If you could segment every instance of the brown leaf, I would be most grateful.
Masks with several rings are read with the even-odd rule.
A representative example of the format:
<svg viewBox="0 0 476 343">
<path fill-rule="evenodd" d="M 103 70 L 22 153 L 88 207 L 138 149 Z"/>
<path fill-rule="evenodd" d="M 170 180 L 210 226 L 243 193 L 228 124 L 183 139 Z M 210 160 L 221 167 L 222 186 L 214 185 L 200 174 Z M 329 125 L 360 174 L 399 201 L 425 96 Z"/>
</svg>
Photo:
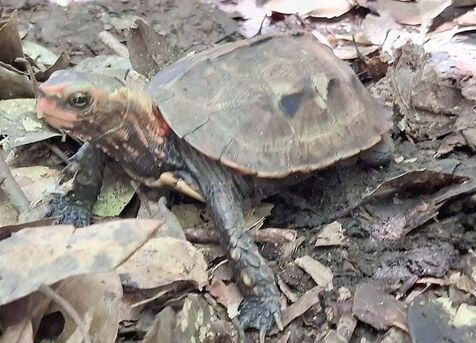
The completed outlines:
<svg viewBox="0 0 476 343">
<path fill-rule="evenodd" d="M 12 67 L 9 67 L 0 65 L 0 84 L 3 85 L 0 89 L 0 100 L 10 99 L 17 98 L 33 98 L 35 97 L 32 84 L 26 75 Z"/>
<path fill-rule="evenodd" d="M 157 315 L 154 321 L 144 337 L 142 342 L 145 343 L 176 343 L 174 332 L 174 328 L 176 327 L 176 314 L 174 310 L 169 306 L 167 306 Z"/>
<path fill-rule="evenodd" d="M 310 308 L 320 302 L 319 295 L 324 288 L 320 286 L 316 286 L 302 295 L 296 302 L 287 308 L 283 312 L 283 317 L 282 319 L 283 323 L 284 328 L 291 323 L 295 319 L 304 313 Z"/>
<path fill-rule="evenodd" d="M 370 200 L 368 208 L 377 220 L 370 223 L 372 236 L 378 240 L 391 240 L 400 239 L 438 214 L 440 209 L 447 201 L 461 195 L 473 192 L 476 186 L 473 182 L 463 182 L 469 179 L 463 174 L 458 175 L 430 170 L 416 170 L 402 174 L 384 182 L 367 196 L 365 201 Z M 420 196 L 420 199 L 406 200 L 396 203 L 392 197 L 397 191 L 401 194 L 413 192 L 422 192 L 423 189 L 426 196 Z"/>
<path fill-rule="evenodd" d="M 23 57 L 23 54 L 20 37 L 17 25 L 17 13 L 15 10 L 8 19 L 4 20 L 0 20 L 0 46 L 2 47 L 0 51 L 0 61 L 10 65 L 14 65 L 16 58 Z M 6 85 L 6 83 L 2 83 L 2 85 Z"/>
<path fill-rule="evenodd" d="M 243 298 L 236 284 L 232 283 L 226 285 L 222 280 L 218 279 L 214 279 L 210 287 L 210 294 L 217 299 L 219 303 L 226 307 L 229 318 L 234 319 L 238 314 L 238 308 Z"/>
<path fill-rule="evenodd" d="M 129 287 L 140 289 L 151 289 L 170 285 L 176 282 L 184 281 L 193 283 L 197 289 L 201 289 L 208 283 L 207 278 L 207 265 L 202 255 L 190 242 L 180 239 L 169 237 L 157 237 L 151 239 L 131 256 L 127 261 L 117 268 L 123 284 Z"/>
<path fill-rule="evenodd" d="M 5 304 L 36 291 L 43 284 L 50 285 L 71 276 L 88 273 L 109 271 L 120 264 L 148 240 L 151 235 L 163 224 L 158 220 L 139 220 L 129 219 L 98 224 L 76 230 L 71 226 L 65 225 L 25 229 L 0 242 L 0 273 L 3 277 L 0 281 L 0 304 Z M 17 261 L 13 265 L 10 261 Z"/>
<path fill-rule="evenodd" d="M 72 277 L 59 283 L 55 288 L 56 293 L 64 298 L 75 310 L 79 314 L 88 330 L 93 342 L 111 342 L 115 341 L 119 326 L 119 319 L 121 300 L 123 294 L 119 276 L 115 271 L 103 273 L 96 273 Z M 77 331 L 77 327 L 74 322 L 64 310 L 56 304 L 52 303 L 45 313 L 52 313 L 58 311 L 62 313 L 65 319 L 65 324 L 63 330 L 58 338 L 61 341 L 70 341 L 72 336 Z M 81 333 L 78 337 L 82 339 Z"/>
<path fill-rule="evenodd" d="M 441 142 L 441 143 L 436 152 L 435 157 L 440 157 L 449 153 L 454 150 L 455 147 L 461 147 L 466 145 L 467 143 L 465 137 L 459 132 L 455 132 L 445 137 Z"/>
<path fill-rule="evenodd" d="M 26 223 L 15 224 L 13 225 L 8 225 L 0 227 L 0 240 L 2 240 L 8 238 L 14 233 L 22 230 L 28 228 L 47 226 L 53 225 L 54 219 L 52 218 L 43 218 L 39 220 Z"/>
<path fill-rule="evenodd" d="M 157 32 L 150 26 L 139 18 L 129 30 L 127 37 L 127 44 L 129 51 L 129 58 L 134 69 L 150 79 L 160 70 L 179 59 L 183 53 L 176 47 L 169 44 L 167 38 Z"/>
<path fill-rule="evenodd" d="M 165 197 L 161 197 L 158 202 L 155 200 L 141 199 L 141 204 L 137 216 L 139 218 L 154 218 L 163 220 L 164 224 L 160 231 L 157 232 L 157 237 L 170 237 L 185 240 L 187 239 L 181 224 L 174 212 L 173 212 L 167 208 L 167 202 Z"/>
<path fill-rule="evenodd" d="M 66 52 L 62 52 L 61 54 L 55 62 L 55 63 L 45 70 L 44 71 L 40 71 L 35 74 L 35 78 L 40 82 L 45 82 L 54 72 L 58 70 L 65 69 L 70 65 L 71 59 L 68 53 Z"/>
<path fill-rule="evenodd" d="M 404 192 L 409 190 L 423 188 L 427 191 L 442 189 L 444 187 L 459 184 L 468 180 L 468 178 L 460 175 L 456 175 L 432 170 L 421 169 L 417 170 L 409 171 L 388 179 L 383 182 L 365 196 L 365 198 L 388 195 L 397 192 Z"/>
<path fill-rule="evenodd" d="M 210 330 L 212 323 L 218 319 L 212 307 L 200 295 L 190 294 L 185 300 L 182 310 L 177 313 L 176 322 L 176 326 L 174 329 L 174 334 L 175 342 L 203 342 L 205 338 Z"/>
<path fill-rule="evenodd" d="M 33 330 L 31 319 L 26 315 L 20 322 L 14 325 L 9 326 L 4 329 L 0 338 L 0 343 L 34 343 Z"/>
<path fill-rule="evenodd" d="M 379 330 L 386 330 L 392 326 L 394 326 L 408 332 L 406 320 L 406 312 L 403 304 L 384 292 L 379 288 L 372 284 L 368 283 L 362 283 L 357 286 L 354 296 L 353 308 L 352 309 L 354 315 L 360 320 Z"/>
</svg>

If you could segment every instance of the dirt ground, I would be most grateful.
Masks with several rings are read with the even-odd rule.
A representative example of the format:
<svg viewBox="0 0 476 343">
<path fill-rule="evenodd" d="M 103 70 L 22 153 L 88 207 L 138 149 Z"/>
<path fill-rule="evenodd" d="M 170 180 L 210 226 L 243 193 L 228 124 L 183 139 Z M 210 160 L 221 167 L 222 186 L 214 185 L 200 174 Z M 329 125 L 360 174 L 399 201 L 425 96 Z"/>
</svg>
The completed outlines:
<svg viewBox="0 0 476 343">
<path fill-rule="evenodd" d="M 475 256 L 476 238 L 475 222 L 476 161 L 471 140 L 464 133 L 474 116 L 474 98 L 462 98 L 460 84 L 450 86 L 457 89 L 458 115 L 453 114 L 443 92 L 448 83 L 433 83 L 432 90 L 438 95 L 415 99 L 415 93 L 402 94 L 409 88 L 423 92 L 424 86 L 420 88 L 415 75 L 421 72 L 420 60 L 401 57 L 400 62 L 391 65 L 388 72 L 374 78 L 358 59 L 349 62 L 374 95 L 383 95 L 387 105 L 393 109 L 395 124 L 391 135 L 396 148 L 388 163 L 377 167 L 358 160 L 326 170 L 263 201 L 273 207 L 265 217 L 263 228 L 279 228 L 297 232 L 293 241 L 260 243 L 260 251 L 269 262 L 278 277 L 284 301 L 289 305 L 297 303 L 302 310 L 282 333 L 268 337 L 269 342 L 431 342 L 436 326 L 441 333 L 434 342 L 476 342 L 476 322 L 458 332 L 449 329 L 451 320 L 441 318 L 443 310 L 411 307 L 413 300 L 419 296 L 431 303 L 435 299 L 450 298 L 455 306 L 465 304 L 473 309 L 476 304 Z M 244 38 L 241 16 L 226 13 L 210 4 L 193 1 L 168 0 L 75 2 L 66 7 L 40 0 L 0 0 L 0 6 L 18 9 L 20 34 L 28 32 L 28 40 L 38 43 L 57 54 L 67 50 L 73 66 L 88 57 L 116 54 L 97 34 L 105 29 L 122 43 L 126 43 L 125 31 L 138 18 L 142 18 L 167 39 L 178 56 L 200 51 L 217 44 Z M 209 288 L 199 292 L 176 286 L 174 293 L 120 324 L 117 341 L 126 342 L 142 340 L 154 321 L 155 313 L 171 307 L 178 312 L 186 296 L 194 293 L 219 307 L 209 294 Z M 172 193 L 168 196 L 168 206 L 176 214 L 184 228 L 202 227 L 210 225 L 205 209 L 195 202 Z M 310 260 L 324 266 L 332 274 L 332 285 L 319 293 L 319 301 L 303 304 L 296 300 L 316 286 L 316 265 L 304 263 Z M 223 256 L 216 249 L 216 245 L 193 243 L 203 253 L 210 269 L 214 269 Z M 213 327 L 224 342 L 235 340 L 236 334 L 223 333 L 233 329 L 222 307 L 216 311 L 224 327 Z M 274 14 L 275 25 L 266 25 L 266 31 L 295 29 L 298 24 Z M 420 100 L 425 115 L 416 120 L 401 103 Z M 323 229 L 331 224 L 337 237 L 332 244 L 320 244 Z M 137 213 L 139 199 L 136 195 L 123 212 L 123 216 Z M 75 145 L 61 143 L 59 138 L 51 138 L 51 142 L 70 154 Z M 58 320 L 49 318 L 55 325 L 42 322 L 45 337 L 51 335 Z M 431 316 L 440 318 L 422 328 L 418 323 Z M 416 54 L 415 48 L 406 46 L 401 56 Z M 350 318 L 350 336 L 345 339 L 345 321 Z M 449 137 L 460 137 L 462 133 L 466 140 L 451 144 Z M 376 310 L 371 302 L 373 298 L 381 300 L 381 308 Z M 360 9 L 351 14 L 356 17 L 366 15 L 367 11 Z M 454 278 L 466 276 L 467 285 L 463 286 Z M 366 304 L 363 311 L 356 304 L 359 299 Z M 37 159 L 51 159 L 45 151 Z M 400 82 L 401 92 L 395 92 L 395 82 Z M 435 76 L 429 72 L 421 79 L 428 80 Z M 185 214 L 191 206 L 194 220 Z M 466 115 L 461 114 L 467 101 L 469 108 Z M 400 318 L 400 308 L 405 308 L 405 319 Z M 221 280 L 227 285 L 232 283 L 224 276 Z M 371 292 L 377 286 L 384 294 Z M 446 320 L 447 326 L 434 324 Z M 248 338 L 254 341 L 257 336 L 252 333 Z M 18 161 L 15 167 L 27 165 Z M 337 333 L 338 339 L 328 333 Z"/>
</svg>

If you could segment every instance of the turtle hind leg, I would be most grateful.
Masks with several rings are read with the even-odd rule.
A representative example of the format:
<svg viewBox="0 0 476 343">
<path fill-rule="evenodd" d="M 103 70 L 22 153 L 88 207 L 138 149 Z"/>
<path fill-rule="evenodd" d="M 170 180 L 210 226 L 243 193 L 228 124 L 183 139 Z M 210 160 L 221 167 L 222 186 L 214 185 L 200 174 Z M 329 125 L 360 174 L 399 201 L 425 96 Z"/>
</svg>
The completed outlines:
<svg viewBox="0 0 476 343">
<path fill-rule="evenodd" d="M 259 252 L 257 247 L 251 239 L 246 229 L 241 206 L 241 194 L 233 179 L 233 173 L 217 162 L 211 161 L 200 155 L 195 154 L 188 163 L 191 171 L 197 180 L 204 195 L 216 228 L 219 233 L 221 245 L 227 252 L 234 271 L 235 278 L 245 298 L 240 307 L 240 321 L 242 329 L 254 328 L 260 331 L 260 341 L 264 340 L 265 335 L 275 322 L 280 330 L 282 326 L 279 293 L 273 273 Z"/>
<path fill-rule="evenodd" d="M 81 227 L 89 225 L 91 221 L 91 212 L 99 194 L 102 182 L 105 158 L 102 152 L 88 144 L 84 144 L 74 156 L 70 160 L 70 162 L 66 168 L 67 172 L 76 174 L 72 189 L 63 196 L 55 193 L 53 200 L 50 204 L 47 216 L 57 218 L 55 224 L 71 224 L 77 227 Z"/>
<path fill-rule="evenodd" d="M 216 226 L 219 231 L 222 245 L 228 253 L 229 259 L 233 266 L 236 280 L 245 298 L 240 307 L 240 322 L 243 328 L 257 328 L 260 332 L 260 336 L 264 336 L 269 330 L 275 321 L 280 325 L 281 321 L 279 294 L 273 273 L 260 254 L 256 246 L 246 230 L 241 207 L 233 195 L 233 190 L 219 183 L 207 193 L 211 195 L 207 201 Z"/>
</svg>

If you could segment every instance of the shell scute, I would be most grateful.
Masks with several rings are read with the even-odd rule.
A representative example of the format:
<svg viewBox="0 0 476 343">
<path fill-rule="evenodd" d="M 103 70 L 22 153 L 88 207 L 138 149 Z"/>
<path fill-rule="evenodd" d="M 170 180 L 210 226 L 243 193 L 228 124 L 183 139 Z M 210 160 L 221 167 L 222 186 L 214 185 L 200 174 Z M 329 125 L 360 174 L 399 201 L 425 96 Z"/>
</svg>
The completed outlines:
<svg viewBox="0 0 476 343">
<path fill-rule="evenodd" d="M 330 49 L 318 42 L 311 33 L 264 35 L 253 39 L 221 45 L 196 55 L 187 57 L 160 72 L 151 82 L 146 89 L 155 99 L 164 118 L 176 134 L 204 154 L 244 173 L 265 177 L 283 177 L 296 172 L 307 172 L 324 168 L 369 148 L 378 143 L 391 126 L 390 113 L 373 98 L 350 68 L 342 61 L 335 57 Z"/>
</svg>

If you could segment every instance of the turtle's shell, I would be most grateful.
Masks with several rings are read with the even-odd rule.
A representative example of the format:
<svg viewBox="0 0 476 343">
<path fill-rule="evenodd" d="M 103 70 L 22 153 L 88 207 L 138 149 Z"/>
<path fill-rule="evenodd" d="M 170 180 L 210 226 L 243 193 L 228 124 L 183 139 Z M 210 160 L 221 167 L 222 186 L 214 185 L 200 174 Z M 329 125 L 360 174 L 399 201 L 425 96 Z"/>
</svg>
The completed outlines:
<svg viewBox="0 0 476 343">
<path fill-rule="evenodd" d="M 175 133 L 202 153 L 245 174 L 252 174 L 261 177 L 283 177 L 296 172 L 308 172 L 324 168 L 374 146 L 390 128 L 389 114 L 369 93 L 348 65 L 336 57 L 328 47 L 321 44 L 312 34 L 303 33 L 263 35 L 253 39 L 224 44 L 194 55 L 186 57 L 158 73 L 146 87 L 146 91 L 152 95 L 166 121 Z"/>
</svg>

